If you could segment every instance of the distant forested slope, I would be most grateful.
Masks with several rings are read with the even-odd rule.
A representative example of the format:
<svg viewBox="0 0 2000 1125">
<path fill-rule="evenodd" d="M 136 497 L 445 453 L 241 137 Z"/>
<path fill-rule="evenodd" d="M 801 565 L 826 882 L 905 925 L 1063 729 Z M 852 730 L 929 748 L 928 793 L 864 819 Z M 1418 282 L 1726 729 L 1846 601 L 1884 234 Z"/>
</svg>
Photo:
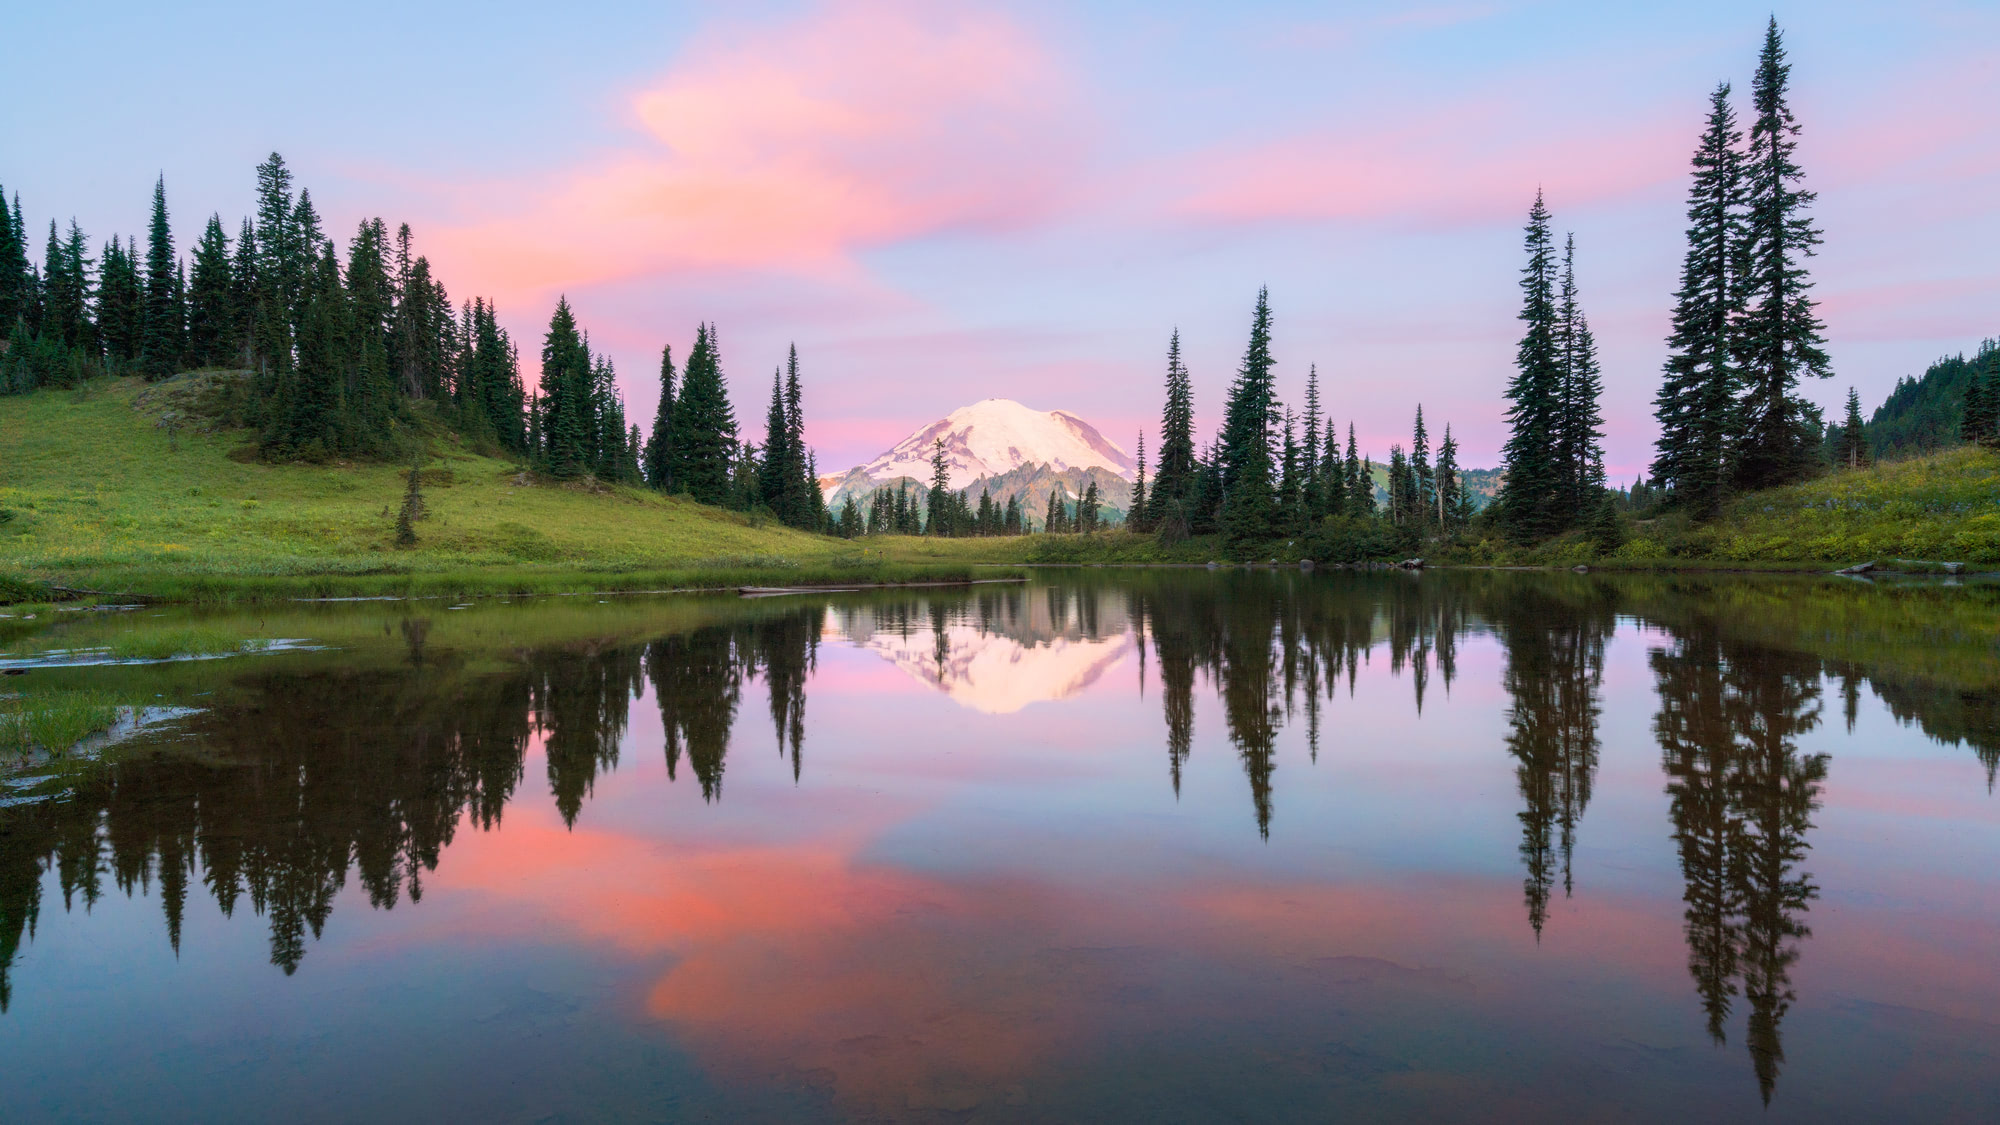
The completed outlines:
<svg viewBox="0 0 2000 1125">
<path fill-rule="evenodd" d="M 2000 362 L 2000 340 L 1987 339 L 1971 359 L 1963 355 L 1944 357 L 1931 364 L 1921 377 L 1904 377 L 1869 421 L 1867 433 L 1873 452 L 1879 458 L 1906 458 L 1940 450 L 1958 443 L 1966 393 L 1974 377 Z"/>
</svg>

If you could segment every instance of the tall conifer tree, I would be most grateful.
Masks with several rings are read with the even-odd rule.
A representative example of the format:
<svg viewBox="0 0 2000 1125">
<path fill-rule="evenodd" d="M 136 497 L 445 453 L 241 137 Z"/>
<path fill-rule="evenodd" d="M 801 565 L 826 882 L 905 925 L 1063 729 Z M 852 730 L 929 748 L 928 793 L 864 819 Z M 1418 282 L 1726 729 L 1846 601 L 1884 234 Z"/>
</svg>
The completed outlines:
<svg viewBox="0 0 2000 1125">
<path fill-rule="evenodd" d="M 1744 255 L 1742 160 L 1737 148 L 1741 138 L 1730 102 L 1731 87 L 1725 81 L 1711 93 L 1708 122 L 1693 157 L 1687 208 L 1687 240 L 1668 344 L 1670 353 L 1655 404 L 1661 431 L 1652 468 L 1653 480 L 1669 490 L 1676 504 L 1702 517 L 1719 509 L 1730 481 L 1732 446 L 1738 429 L 1737 406 Z"/>
<path fill-rule="evenodd" d="M 1272 537 L 1277 531 L 1277 495 L 1271 444 L 1276 403 L 1273 379 L 1274 362 L 1271 351 L 1271 316 L 1267 289 L 1260 289 L 1245 355 L 1225 405 L 1220 456 L 1224 532 L 1233 544 L 1244 544 Z"/>
<path fill-rule="evenodd" d="M 184 329 L 176 296 L 177 265 L 162 175 L 156 182 L 149 225 L 141 351 L 142 370 L 149 380 L 163 379 L 175 373 L 180 362 Z"/>
<path fill-rule="evenodd" d="M 714 326 L 703 323 L 698 329 L 697 337 L 684 368 L 680 393 L 676 400 L 670 466 L 674 487 L 700 502 L 721 506 L 728 501 L 731 463 L 737 443 L 737 428 L 720 364 Z"/>
<path fill-rule="evenodd" d="M 1579 300 L 1574 269 L 1574 236 L 1566 238 L 1555 332 L 1561 375 L 1560 401 L 1556 429 L 1556 456 L 1562 491 L 1557 503 L 1560 528 L 1568 529 L 1596 511 L 1604 482 L 1600 401 L 1602 381 L 1595 343 Z"/>
<path fill-rule="evenodd" d="M 1505 479 L 1498 501 L 1501 519 L 1510 533 L 1518 539 L 1537 539 L 1561 530 L 1562 481 L 1555 454 L 1561 401 L 1562 373 L 1555 335 L 1555 261 L 1548 212 L 1539 189 L 1529 214 L 1524 241 L 1528 260 L 1522 272 L 1523 306 L 1518 318 L 1527 325 L 1517 349 L 1516 371 L 1506 391 L 1511 434 L 1503 450 Z"/>
<path fill-rule="evenodd" d="M 644 473 L 648 484 L 657 490 L 671 491 L 670 468 L 673 418 L 676 393 L 676 375 L 671 353 L 671 345 L 666 345 L 662 351 L 659 378 L 659 398 L 652 430 L 646 443 L 643 461 Z"/>
<path fill-rule="evenodd" d="M 1799 187 L 1804 174 L 1796 160 L 1798 126 L 1787 101 L 1789 74 L 1779 30 L 1772 17 L 1753 84 L 1754 115 L 1745 162 L 1747 251 L 1741 360 L 1745 390 L 1742 406 L 1743 434 L 1734 476 L 1742 488 L 1757 489 L 1795 481 L 1811 472 L 1817 455 L 1818 411 L 1795 392 L 1801 377 L 1828 378 L 1832 373 L 1804 259 L 1812 257 L 1822 238 L 1806 213 L 1817 194 Z"/>
<path fill-rule="evenodd" d="M 1149 501 L 1151 521 L 1158 524 L 1177 517 L 1184 525 L 1192 516 L 1197 467 L 1193 431 L 1192 397 L 1190 376 L 1182 360 L 1177 328 L 1171 336 L 1167 359 L 1165 402 L 1163 406 L 1158 464 Z"/>
</svg>

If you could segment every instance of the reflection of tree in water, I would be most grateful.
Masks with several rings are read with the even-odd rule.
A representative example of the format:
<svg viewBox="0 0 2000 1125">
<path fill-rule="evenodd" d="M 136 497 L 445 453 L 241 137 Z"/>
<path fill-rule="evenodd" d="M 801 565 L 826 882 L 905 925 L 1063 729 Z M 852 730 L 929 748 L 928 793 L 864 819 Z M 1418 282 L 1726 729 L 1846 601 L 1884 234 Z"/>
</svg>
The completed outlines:
<svg viewBox="0 0 2000 1125">
<path fill-rule="evenodd" d="M 1523 835 L 1520 851 L 1527 872 L 1524 887 L 1530 924 L 1539 938 L 1547 919 L 1548 903 L 1559 866 L 1565 898 L 1573 892 L 1572 863 L 1577 827 L 1589 803 L 1599 758 L 1598 719 L 1605 644 L 1615 625 L 1610 602 L 1598 596 L 1567 600 L 1531 595 L 1514 599 L 1501 610 L 1500 621 L 1507 652 L 1503 683 L 1510 696 L 1508 749 L 1516 760 L 1516 775 L 1525 806 L 1519 815 Z"/>
<path fill-rule="evenodd" d="M 69 799 L 11 808 L 0 819 L 0 1011 L 11 1000 L 7 970 L 39 918 L 44 873 L 53 870 L 67 909 L 93 906 L 112 885 L 130 895 L 158 890 L 168 941 L 178 948 L 188 897 L 196 877 L 226 917 L 245 900 L 268 922 L 272 963 L 291 974 L 322 930 L 351 871 L 379 910 L 422 899 L 424 880 L 461 827 L 493 829 L 522 781 L 527 746 L 536 731 L 544 740 L 551 793 L 565 823 L 574 823 L 600 772 L 615 767 L 632 697 L 649 677 L 667 720 L 670 770 L 684 739 L 706 797 L 718 796 L 724 753 L 743 677 L 763 674 L 772 688 L 772 718 L 797 770 L 802 756 L 804 681 L 811 668 L 823 613 L 817 606 L 751 623 L 674 635 L 649 645 L 526 652 L 506 673 L 470 676 L 454 653 L 438 651 L 422 618 L 407 619 L 401 631 L 407 658 L 394 667 L 255 672 L 218 691 L 209 710 L 188 720 L 197 755 L 163 751 L 111 760 L 77 774 Z"/>
<path fill-rule="evenodd" d="M 1673 823 L 1685 879 L 1685 926 L 1690 968 L 1714 1040 L 1720 1043 L 1738 989 L 1749 1006 L 1746 1040 L 1762 1095 L 1767 1104 L 1784 1059 L 1780 1024 L 1794 997 L 1788 975 L 1810 930 L 1802 920 L 1818 890 L 1800 867 L 1810 849 L 1805 839 L 1828 771 L 1826 754 L 1800 755 L 1795 739 L 1818 725 L 1821 665 L 1815 658 L 1773 652 L 1729 649 L 1710 633 L 1691 631 L 1671 650 L 1657 650 L 1652 657 L 1661 706 L 1654 728 L 1661 742 Z"/>
<path fill-rule="evenodd" d="M 675 780 L 683 751 L 707 801 L 720 798 L 725 757 L 745 678 L 763 676 L 769 689 L 771 715 L 781 755 L 789 751 L 795 782 L 801 773 L 804 732 L 805 682 L 814 667 L 825 614 L 823 602 L 759 621 L 704 627 L 651 642 L 643 662 L 661 713 L 669 778 Z"/>
<path fill-rule="evenodd" d="M 1278 733 L 1303 712 L 1309 757 L 1317 762 L 1326 701 L 1336 694 L 1343 669 L 1352 695 L 1359 665 L 1386 636 L 1394 672 L 1411 670 L 1420 707 L 1434 665 L 1448 687 L 1456 672 L 1454 634 L 1466 627 L 1464 603 L 1454 585 L 1420 582 L 1405 574 L 1346 576 L 1330 583 L 1299 575 L 1237 572 L 1191 583 L 1182 576 L 1125 578 L 1118 589 L 1131 599 L 1132 615 L 1151 644 L 1161 683 L 1170 780 L 1177 795 L 1193 744 L 1195 685 L 1199 674 L 1217 691 L 1227 734 L 1244 770 L 1260 835 L 1268 837 L 1273 811 L 1273 783 Z M 1095 618 L 1096 602 L 1084 597 L 1081 611 Z"/>
</svg>

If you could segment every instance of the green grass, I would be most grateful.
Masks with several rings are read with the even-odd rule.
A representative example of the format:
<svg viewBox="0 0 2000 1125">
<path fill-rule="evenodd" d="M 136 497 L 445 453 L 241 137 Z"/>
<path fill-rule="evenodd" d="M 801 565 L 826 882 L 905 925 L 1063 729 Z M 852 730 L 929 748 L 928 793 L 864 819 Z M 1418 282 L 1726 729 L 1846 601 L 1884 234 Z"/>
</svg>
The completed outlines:
<svg viewBox="0 0 2000 1125">
<path fill-rule="evenodd" d="M 211 656 L 262 650 L 270 642 L 261 638 L 247 638 L 226 630 L 193 626 L 159 630 L 140 629 L 114 635 L 107 647 L 111 658 L 123 660 L 156 660 L 195 656 Z"/>
<path fill-rule="evenodd" d="M 1613 558 L 1636 562 L 1700 559 L 1727 562 L 1889 562 L 1896 559 L 2000 563 L 2000 454 L 1974 447 L 1961 447 L 1932 455 L 1855 470 L 1841 470 L 1802 484 L 1749 495 L 1732 502 L 1718 519 L 1699 526 L 1671 518 L 1636 528 L 1632 539 Z"/>
<path fill-rule="evenodd" d="M 962 577 L 977 552 L 916 550 L 849 543 L 640 489 L 545 481 L 515 466 L 456 446 L 438 449 L 425 474 L 427 517 L 418 523 L 416 548 L 394 548 L 394 517 L 405 487 L 403 467 L 377 464 L 271 465 L 230 457 L 253 439 L 245 430 L 167 432 L 148 411 L 184 377 L 152 389 L 134 380 L 100 380 L 85 393 L 51 392 L 0 398 L 0 507 L 14 514 L 0 529 L 0 602 L 48 600 L 47 585 L 173 600 L 247 600 L 272 597 L 561 593 L 600 590 L 715 588 L 746 584 L 879 582 Z"/>
<path fill-rule="evenodd" d="M 65 755 L 79 742 L 90 735 L 109 729 L 119 720 L 122 709 L 106 694 L 86 689 L 22 696 L 0 702 L 0 751 L 25 756 L 37 750 L 56 756 Z"/>
</svg>

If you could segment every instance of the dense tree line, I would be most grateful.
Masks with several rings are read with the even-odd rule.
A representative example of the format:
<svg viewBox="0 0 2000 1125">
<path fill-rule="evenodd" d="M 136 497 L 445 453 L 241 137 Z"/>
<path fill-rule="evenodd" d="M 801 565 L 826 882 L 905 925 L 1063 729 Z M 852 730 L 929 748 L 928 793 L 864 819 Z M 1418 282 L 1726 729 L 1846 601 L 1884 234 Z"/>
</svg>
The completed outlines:
<svg viewBox="0 0 2000 1125">
<path fill-rule="evenodd" d="M 1378 504 L 1375 462 L 1360 453 L 1353 423 L 1348 424 L 1344 450 L 1338 429 L 1324 407 L 1316 365 L 1308 366 L 1303 417 L 1278 399 L 1273 376 L 1273 319 L 1267 290 L 1259 292 L 1242 363 L 1229 389 L 1222 425 L 1206 451 L 1196 448 L 1191 380 L 1177 330 L 1169 339 L 1157 464 L 1150 481 L 1144 476 L 1144 434 L 1140 437 L 1141 472 L 1128 525 L 1170 544 L 1194 535 L 1220 534 L 1231 549 L 1248 552 L 1269 541 L 1309 539 L 1320 557 L 1356 557 L 1418 547 L 1425 541 L 1458 533 L 1471 521 L 1475 504 L 1460 472 L 1457 444 L 1448 427 L 1434 454 L 1421 406 L 1417 410 L 1410 449 L 1392 447 L 1388 470 L 1386 506 Z"/>
<path fill-rule="evenodd" d="M 1822 420 L 1819 409 L 1798 393 L 1799 380 L 1832 375 L 1805 261 L 1822 240 L 1807 213 L 1816 193 L 1804 189 L 1796 152 L 1800 128 L 1788 103 L 1789 72 L 1780 31 L 1771 20 L 1752 84 L 1753 118 L 1747 139 L 1738 128 L 1726 81 L 1711 94 L 1707 124 L 1693 157 L 1688 206 L 1687 245 L 1668 343 L 1670 354 L 1656 402 L 1661 431 L 1652 473 L 1673 502 L 1699 515 L 1714 513 L 1730 492 L 1770 487 L 1804 478 L 1821 465 Z"/>
<path fill-rule="evenodd" d="M 436 425 L 561 480 L 584 477 L 684 494 L 702 503 L 768 511 L 787 525 L 817 531 L 834 530 L 819 496 L 814 453 L 804 442 L 803 393 L 796 347 L 775 387 L 763 448 L 739 439 L 713 324 L 701 324 L 683 370 L 676 373 L 671 348 L 662 352 L 660 408 L 649 434 L 627 417 L 611 359 L 595 351 L 567 298 L 559 298 L 543 340 L 539 378 L 531 391 L 522 379 L 518 352 L 489 300 L 477 297 L 456 307 L 405 223 L 392 232 L 379 217 L 361 220 L 342 253 L 280 154 L 257 166 L 256 210 L 231 234 L 214 214 L 185 258 L 175 247 L 164 177 L 154 185 L 145 245 L 113 235 L 94 258 L 89 240 L 73 220 L 65 233 L 52 220 L 41 266 L 34 265 L 20 197 L 0 207 L 0 318 L 6 345 L 0 356 L 0 394 L 70 386 L 104 373 L 160 380 L 188 370 L 248 372 L 227 385 L 228 420 L 255 430 L 262 455 L 273 460 L 400 457 Z"/>
</svg>

